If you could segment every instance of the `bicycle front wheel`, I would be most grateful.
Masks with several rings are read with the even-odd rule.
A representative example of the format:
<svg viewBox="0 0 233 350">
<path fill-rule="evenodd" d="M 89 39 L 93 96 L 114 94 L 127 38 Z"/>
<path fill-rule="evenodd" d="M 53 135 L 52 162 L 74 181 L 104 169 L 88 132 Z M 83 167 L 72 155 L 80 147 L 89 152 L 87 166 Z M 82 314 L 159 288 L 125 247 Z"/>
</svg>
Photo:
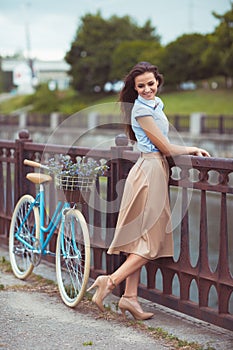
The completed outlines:
<svg viewBox="0 0 233 350">
<path fill-rule="evenodd" d="M 35 265 L 32 262 L 33 251 L 39 239 L 40 231 L 40 225 L 39 212 L 38 207 L 33 205 L 34 199 L 31 195 L 23 195 L 19 200 L 15 207 L 12 217 L 10 228 L 9 237 L 9 253 L 10 261 L 13 272 L 17 278 L 24 279 L 30 275 Z"/>
<path fill-rule="evenodd" d="M 70 307 L 75 307 L 82 299 L 86 290 L 90 271 L 90 242 L 89 233 L 85 218 L 79 210 L 71 209 L 64 214 L 57 239 L 56 254 L 56 272 L 59 291 L 62 299 L 65 304 Z"/>
</svg>

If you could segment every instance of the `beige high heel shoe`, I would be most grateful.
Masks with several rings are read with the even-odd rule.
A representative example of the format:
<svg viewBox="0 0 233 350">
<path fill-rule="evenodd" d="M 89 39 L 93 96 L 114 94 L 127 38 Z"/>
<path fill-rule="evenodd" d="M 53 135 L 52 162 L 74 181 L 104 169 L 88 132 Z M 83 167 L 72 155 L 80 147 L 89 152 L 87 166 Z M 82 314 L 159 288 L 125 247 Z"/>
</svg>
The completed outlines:
<svg viewBox="0 0 233 350">
<path fill-rule="evenodd" d="M 97 289 L 95 293 L 92 298 L 92 302 L 94 302 L 103 313 L 105 310 L 103 303 L 102 303 L 104 299 L 107 295 L 111 293 L 111 292 L 116 286 L 116 285 L 110 276 L 99 276 L 95 281 L 90 287 L 87 291 L 88 292 L 94 288 L 97 287 Z M 111 286 L 109 286 L 109 281 L 111 284 Z"/>
<path fill-rule="evenodd" d="M 139 311 L 133 306 L 131 300 L 130 302 L 130 298 L 132 298 L 135 296 L 125 296 L 123 295 L 120 300 L 119 303 L 119 307 L 122 313 L 124 318 L 126 318 L 125 311 L 129 311 L 136 320 L 146 320 L 151 318 L 155 315 L 153 313 L 147 312 L 141 312 Z"/>
</svg>

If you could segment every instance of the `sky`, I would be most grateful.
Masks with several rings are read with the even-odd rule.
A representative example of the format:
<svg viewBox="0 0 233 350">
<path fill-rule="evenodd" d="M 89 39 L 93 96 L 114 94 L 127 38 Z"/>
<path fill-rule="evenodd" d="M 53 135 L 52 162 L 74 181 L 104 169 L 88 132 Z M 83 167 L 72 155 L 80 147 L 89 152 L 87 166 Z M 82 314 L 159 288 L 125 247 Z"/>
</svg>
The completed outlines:
<svg viewBox="0 0 233 350">
<path fill-rule="evenodd" d="M 3 56 L 21 52 L 27 57 L 28 56 L 44 60 L 58 60 L 63 58 L 65 54 L 69 49 L 81 22 L 81 18 L 88 13 L 95 14 L 99 10 L 103 18 L 108 19 L 113 15 L 121 17 L 127 15 L 131 17 L 139 26 L 144 25 L 147 20 L 151 21 L 152 26 L 156 28 L 157 34 L 161 35 L 161 42 L 164 46 L 184 34 L 191 33 L 199 33 L 204 34 L 213 32 L 219 21 L 211 14 L 214 11 L 221 15 L 230 10 L 231 6 L 231 0 L 149 0 L 145 1 L 127 0 L 16 0 L 0 0 L 0 55 Z"/>
</svg>

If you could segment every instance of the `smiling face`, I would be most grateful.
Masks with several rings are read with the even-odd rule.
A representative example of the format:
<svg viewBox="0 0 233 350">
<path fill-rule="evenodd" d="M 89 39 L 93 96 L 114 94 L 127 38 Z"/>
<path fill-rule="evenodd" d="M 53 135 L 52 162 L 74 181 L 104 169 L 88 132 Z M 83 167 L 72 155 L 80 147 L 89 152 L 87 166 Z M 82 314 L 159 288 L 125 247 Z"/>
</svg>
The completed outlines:
<svg viewBox="0 0 233 350">
<path fill-rule="evenodd" d="M 154 99 L 157 92 L 159 83 L 152 72 L 146 72 L 142 74 L 137 76 L 135 79 L 135 89 L 141 97 L 142 97 L 147 100 L 152 100 Z"/>
</svg>

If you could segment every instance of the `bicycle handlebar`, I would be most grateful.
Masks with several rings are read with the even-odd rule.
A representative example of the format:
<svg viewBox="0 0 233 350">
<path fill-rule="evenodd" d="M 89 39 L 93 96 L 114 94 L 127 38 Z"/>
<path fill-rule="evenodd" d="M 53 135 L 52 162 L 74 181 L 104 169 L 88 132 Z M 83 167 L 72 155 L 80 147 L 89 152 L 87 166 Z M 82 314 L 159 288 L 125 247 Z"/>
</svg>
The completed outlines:
<svg viewBox="0 0 233 350">
<path fill-rule="evenodd" d="M 37 162 L 26 159 L 24 159 L 24 165 L 30 166 L 36 168 L 41 168 L 48 169 L 48 167 Z"/>
<path fill-rule="evenodd" d="M 41 164 L 37 162 L 26 159 L 24 161 L 24 165 L 27 165 L 32 167 L 41 168 Z"/>
</svg>

